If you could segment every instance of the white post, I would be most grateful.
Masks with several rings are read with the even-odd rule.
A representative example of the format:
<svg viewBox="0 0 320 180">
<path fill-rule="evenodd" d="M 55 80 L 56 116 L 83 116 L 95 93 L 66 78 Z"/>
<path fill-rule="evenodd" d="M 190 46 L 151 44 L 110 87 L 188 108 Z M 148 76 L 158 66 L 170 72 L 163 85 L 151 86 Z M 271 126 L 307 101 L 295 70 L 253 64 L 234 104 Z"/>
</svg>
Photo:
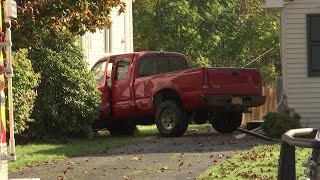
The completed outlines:
<svg viewBox="0 0 320 180">
<path fill-rule="evenodd" d="M 6 64 L 7 62 L 6 74 L 8 85 L 8 99 L 9 115 L 8 113 L 9 123 L 10 137 L 9 141 L 10 149 L 10 156 L 12 161 L 16 161 L 15 149 L 14 128 L 13 107 L 13 95 L 12 97 L 13 84 L 12 79 L 13 75 L 12 60 L 12 56 L 11 51 L 12 53 L 11 45 L 12 47 L 11 36 L 11 18 L 16 18 L 17 16 L 17 9 L 15 1 L 11 0 L 6 0 L 4 4 L 5 4 L 4 9 L 4 18 L 6 30 L 5 37 L 5 42 L 7 43 L 6 50 Z"/>
</svg>

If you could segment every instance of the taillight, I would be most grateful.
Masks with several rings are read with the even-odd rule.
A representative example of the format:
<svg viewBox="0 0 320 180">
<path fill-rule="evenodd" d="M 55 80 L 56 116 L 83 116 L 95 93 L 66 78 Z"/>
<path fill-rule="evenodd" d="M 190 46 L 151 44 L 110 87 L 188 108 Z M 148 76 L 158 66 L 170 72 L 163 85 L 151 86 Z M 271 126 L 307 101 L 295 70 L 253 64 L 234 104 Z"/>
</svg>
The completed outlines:
<svg viewBox="0 0 320 180">
<path fill-rule="evenodd" d="M 208 72 L 205 70 L 204 69 L 203 76 L 203 81 L 204 85 L 203 83 L 203 89 L 208 89 L 210 85 L 209 84 Z"/>
</svg>

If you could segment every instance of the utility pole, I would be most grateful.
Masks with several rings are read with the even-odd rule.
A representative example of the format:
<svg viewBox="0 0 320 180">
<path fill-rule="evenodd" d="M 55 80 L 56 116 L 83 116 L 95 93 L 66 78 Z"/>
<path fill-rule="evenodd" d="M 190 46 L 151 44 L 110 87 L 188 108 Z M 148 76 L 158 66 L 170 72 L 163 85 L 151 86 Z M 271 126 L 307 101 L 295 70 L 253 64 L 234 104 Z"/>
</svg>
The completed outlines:
<svg viewBox="0 0 320 180">
<path fill-rule="evenodd" d="M 16 161 L 15 148 L 14 130 L 13 117 L 13 106 L 12 87 L 13 67 L 12 69 L 11 48 L 12 44 L 11 39 L 11 19 L 16 18 L 17 16 L 17 6 L 15 0 L 5 0 L 0 2 L 0 50 L 1 48 L 0 55 L 0 174 L 1 180 L 8 180 L 8 161 Z M 8 156 L 6 137 L 7 131 L 6 127 L 5 106 L 5 95 L 4 90 L 5 84 L 4 73 L 6 74 L 8 85 L 8 95 L 9 117 L 9 124 L 10 138 L 9 142 L 10 148 L 10 155 Z M 2 2 L 3 2 L 4 6 L 4 24 L 6 30 L 4 35 L 2 29 Z M 6 63 L 7 67 L 4 69 L 3 56 L 3 49 L 5 50 L 6 56 Z"/>
</svg>

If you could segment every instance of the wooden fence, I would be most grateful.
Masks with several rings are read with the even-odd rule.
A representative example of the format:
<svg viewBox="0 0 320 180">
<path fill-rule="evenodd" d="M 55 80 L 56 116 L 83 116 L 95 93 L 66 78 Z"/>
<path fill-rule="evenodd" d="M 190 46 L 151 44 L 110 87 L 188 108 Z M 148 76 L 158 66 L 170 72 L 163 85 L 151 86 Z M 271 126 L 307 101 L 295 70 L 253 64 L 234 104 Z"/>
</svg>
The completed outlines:
<svg viewBox="0 0 320 180">
<path fill-rule="evenodd" d="M 253 112 L 251 113 L 244 113 L 243 116 L 243 124 L 246 124 L 246 122 L 249 122 L 253 120 L 262 120 L 263 117 L 269 112 L 274 112 L 276 108 L 277 104 L 277 101 L 276 88 L 264 88 L 263 91 L 263 95 L 267 96 L 266 97 L 266 101 L 264 105 L 259 107 L 251 108 L 249 109 Z"/>
</svg>

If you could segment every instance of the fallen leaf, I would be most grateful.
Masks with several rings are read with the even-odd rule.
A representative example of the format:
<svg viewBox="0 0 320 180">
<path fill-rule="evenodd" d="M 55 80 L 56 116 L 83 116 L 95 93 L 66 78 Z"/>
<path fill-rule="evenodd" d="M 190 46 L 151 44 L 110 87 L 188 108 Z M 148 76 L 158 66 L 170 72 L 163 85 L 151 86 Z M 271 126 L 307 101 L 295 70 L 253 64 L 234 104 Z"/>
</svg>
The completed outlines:
<svg viewBox="0 0 320 180">
<path fill-rule="evenodd" d="M 67 165 L 74 165 L 76 163 L 74 161 L 70 161 L 70 163 L 69 161 Z"/>
<path fill-rule="evenodd" d="M 179 165 L 180 168 L 184 163 L 184 161 L 182 161 Z"/>
<path fill-rule="evenodd" d="M 215 155 L 210 155 L 209 158 L 213 158 L 214 156 Z"/>
<path fill-rule="evenodd" d="M 168 166 L 165 166 L 160 168 L 161 172 L 165 172 L 163 171 L 168 170 Z"/>
<path fill-rule="evenodd" d="M 124 179 L 126 180 L 130 180 L 130 178 L 126 176 L 124 176 Z"/>
<path fill-rule="evenodd" d="M 136 157 L 132 158 L 132 160 L 141 160 L 143 158 L 139 157 Z"/>
</svg>

